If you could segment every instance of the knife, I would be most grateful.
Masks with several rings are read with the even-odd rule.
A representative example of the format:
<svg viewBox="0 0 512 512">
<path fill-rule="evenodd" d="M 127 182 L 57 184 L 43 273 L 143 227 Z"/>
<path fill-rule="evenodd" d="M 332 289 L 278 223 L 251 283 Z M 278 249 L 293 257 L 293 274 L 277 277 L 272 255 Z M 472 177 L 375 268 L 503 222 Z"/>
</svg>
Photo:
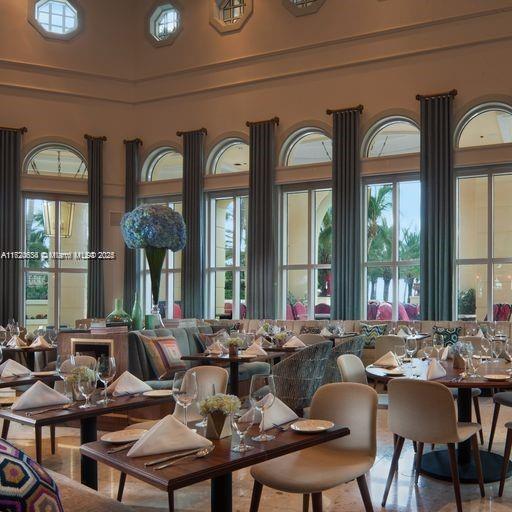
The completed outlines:
<svg viewBox="0 0 512 512">
<path fill-rule="evenodd" d="M 144 466 L 148 467 L 169 461 L 174 459 L 178 459 L 181 457 L 183 457 L 194 454 L 199 450 L 197 449 L 193 449 L 195 450 L 190 450 L 185 452 L 181 452 L 181 453 L 168 456 L 148 462 L 145 463 Z"/>
</svg>

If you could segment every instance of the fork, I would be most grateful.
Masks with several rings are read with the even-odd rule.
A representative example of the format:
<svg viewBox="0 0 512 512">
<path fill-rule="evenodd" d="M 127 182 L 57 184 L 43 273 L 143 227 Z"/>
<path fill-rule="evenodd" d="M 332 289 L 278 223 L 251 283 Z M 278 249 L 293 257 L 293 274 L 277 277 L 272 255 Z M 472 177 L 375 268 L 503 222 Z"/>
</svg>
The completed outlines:
<svg viewBox="0 0 512 512">
<path fill-rule="evenodd" d="M 112 454 L 112 453 L 116 453 L 127 449 L 132 447 L 135 443 L 137 441 L 133 441 L 128 443 L 127 443 L 108 450 L 107 453 Z"/>
<path fill-rule="evenodd" d="M 273 423 L 272 426 L 281 432 L 286 432 L 289 428 L 289 426 L 284 427 L 280 425 Z"/>
</svg>

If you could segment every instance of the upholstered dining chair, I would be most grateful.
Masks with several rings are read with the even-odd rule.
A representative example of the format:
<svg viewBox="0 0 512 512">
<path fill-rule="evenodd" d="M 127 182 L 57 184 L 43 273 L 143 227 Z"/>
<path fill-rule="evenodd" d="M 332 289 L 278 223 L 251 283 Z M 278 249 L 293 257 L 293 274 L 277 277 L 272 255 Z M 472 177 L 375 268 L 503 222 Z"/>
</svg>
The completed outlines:
<svg viewBox="0 0 512 512">
<path fill-rule="evenodd" d="M 324 341 L 307 347 L 293 354 L 274 365 L 272 371 L 273 375 L 277 377 L 275 383 L 277 396 L 289 407 L 298 413 L 302 413 L 303 409 L 308 407 L 315 392 L 321 384 L 323 380 L 328 359 L 332 349 L 332 341 Z"/>
<path fill-rule="evenodd" d="M 325 337 L 319 334 L 309 333 L 306 333 L 298 335 L 298 338 L 305 344 L 309 346 L 318 343 L 327 341 Z"/>
<path fill-rule="evenodd" d="M 383 335 L 377 337 L 375 341 L 375 361 L 390 351 L 394 353 L 394 347 L 397 345 L 403 345 L 405 340 L 401 337 L 396 335 Z"/>
<path fill-rule="evenodd" d="M 350 430 L 350 435 L 344 438 L 303 450 L 253 466 L 251 471 L 254 481 L 250 512 L 258 512 L 263 485 L 282 492 L 294 493 L 303 495 L 304 510 L 308 509 L 310 495 L 313 505 L 313 512 L 322 512 L 322 492 L 356 479 L 359 487 L 366 512 L 372 512 L 373 508 L 365 476 L 374 464 L 376 452 L 376 432 L 377 398 L 376 392 L 369 386 L 353 383 L 335 383 L 322 386 L 314 395 L 311 407 L 311 418 L 329 420 L 339 425 L 346 425 Z"/>
<path fill-rule="evenodd" d="M 454 401 L 452 395 L 447 387 L 437 382 L 412 379 L 393 379 L 388 383 L 389 401 L 389 409 L 388 420 L 390 430 L 396 437 L 395 448 L 381 506 L 385 507 L 405 439 L 409 439 L 417 443 L 417 449 L 415 465 L 415 483 L 417 484 L 420 470 L 424 444 L 447 444 L 456 503 L 458 512 L 462 512 L 462 506 L 458 466 L 455 445 L 470 438 L 478 477 L 481 496 L 485 496 L 482 470 L 477 435 L 481 425 L 474 423 L 458 423 Z"/>
<path fill-rule="evenodd" d="M 337 361 L 341 355 L 346 354 L 354 355 L 358 360 L 360 358 L 366 341 L 364 336 L 354 336 L 354 337 L 342 339 L 332 350 L 328 360 L 322 384 L 337 382 L 341 382 L 342 378 L 340 372 Z"/>
<path fill-rule="evenodd" d="M 197 398 L 189 407 L 187 414 L 188 419 L 192 422 L 202 420 L 199 410 L 199 402 L 210 395 L 219 393 L 224 395 L 227 390 L 229 375 L 228 371 L 223 367 L 205 365 L 191 368 L 186 372 L 185 377 L 190 372 L 195 372 L 196 376 L 198 392 Z M 150 429 L 160 420 L 151 420 L 130 425 L 125 429 Z M 117 496 L 117 501 L 122 501 L 123 492 L 126 480 L 126 474 L 121 471 Z M 183 409 L 179 404 L 175 404 L 173 415 L 183 422 Z"/>
</svg>

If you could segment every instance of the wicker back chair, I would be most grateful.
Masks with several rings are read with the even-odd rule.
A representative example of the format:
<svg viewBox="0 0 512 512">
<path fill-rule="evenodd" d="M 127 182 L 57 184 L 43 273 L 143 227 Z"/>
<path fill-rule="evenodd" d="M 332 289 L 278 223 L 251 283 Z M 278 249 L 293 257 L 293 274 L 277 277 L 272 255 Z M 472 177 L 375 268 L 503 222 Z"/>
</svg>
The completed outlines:
<svg viewBox="0 0 512 512">
<path fill-rule="evenodd" d="M 312 398 L 314 394 L 322 382 L 326 367 L 332 348 L 332 341 L 324 341 L 310 346 L 288 357 L 273 367 L 273 373 L 275 377 L 276 393 L 279 398 L 292 409 L 301 414 L 303 409 L 309 406 Z"/>
<path fill-rule="evenodd" d="M 361 358 L 365 342 L 365 336 L 354 336 L 356 337 L 347 338 L 338 343 L 332 350 L 327 363 L 326 368 L 322 382 L 322 385 L 342 381 L 340 372 L 337 364 L 337 360 L 340 355 L 347 354 L 353 354 L 360 358 Z"/>
</svg>

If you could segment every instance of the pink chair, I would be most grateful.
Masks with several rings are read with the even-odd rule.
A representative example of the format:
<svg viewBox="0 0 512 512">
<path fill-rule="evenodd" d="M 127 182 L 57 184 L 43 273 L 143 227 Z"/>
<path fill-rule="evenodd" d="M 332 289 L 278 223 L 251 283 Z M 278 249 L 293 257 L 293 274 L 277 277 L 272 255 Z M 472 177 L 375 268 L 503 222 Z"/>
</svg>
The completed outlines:
<svg viewBox="0 0 512 512">
<path fill-rule="evenodd" d="M 367 320 L 374 320 L 376 319 L 379 303 L 374 301 L 372 301 L 367 303 Z"/>
<path fill-rule="evenodd" d="M 293 307 L 295 319 L 300 320 L 306 320 L 308 317 L 307 309 L 304 304 L 300 302 L 296 302 L 294 306 Z"/>
<path fill-rule="evenodd" d="M 316 305 L 314 310 L 315 312 L 315 314 L 330 314 L 330 307 L 328 304 L 322 303 L 320 303 Z"/>
<path fill-rule="evenodd" d="M 408 321 L 410 320 L 410 318 L 408 314 L 406 309 L 402 303 L 399 303 L 398 310 L 399 320 Z"/>
<path fill-rule="evenodd" d="M 180 305 L 176 303 L 174 303 L 173 306 L 173 318 L 176 319 L 181 319 L 182 317 L 182 313 Z"/>
<path fill-rule="evenodd" d="M 391 304 L 386 302 L 382 302 L 378 307 L 376 318 L 378 320 L 392 320 L 392 306 Z"/>
<path fill-rule="evenodd" d="M 245 304 L 240 304 L 240 319 L 245 319 L 247 315 L 247 308 Z"/>
<path fill-rule="evenodd" d="M 404 306 L 405 309 L 409 318 L 409 320 L 415 320 L 419 319 L 419 309 L 417 305 L 409 303 L 405 303 Z"/>
<path fill-rule="evenodd" d="M 287 303 L 286 308 L 286 320 L 295 320 L 292 307 L 290 303 Z"/>
</svg>

